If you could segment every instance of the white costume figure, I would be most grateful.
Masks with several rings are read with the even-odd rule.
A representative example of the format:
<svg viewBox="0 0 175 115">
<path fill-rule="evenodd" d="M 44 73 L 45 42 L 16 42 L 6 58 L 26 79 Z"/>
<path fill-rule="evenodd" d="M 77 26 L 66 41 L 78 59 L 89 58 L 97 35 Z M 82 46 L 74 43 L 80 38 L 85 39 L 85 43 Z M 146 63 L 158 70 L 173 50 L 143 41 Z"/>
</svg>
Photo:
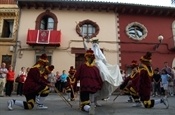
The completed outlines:
<svg viewBox="0 0 175 115">
<path fill-rule="evenodd" d="M 122 76 L 120 72 L 119 66 L 116 64 L 117 65 L 112 65 L 108 63 L 105 57 L 99 47 L 98 43 L 94 42 L 92 44 L 92 49 L 94 52 L 95 57 L 96 65 L 100 71 L 101 76 L 103 81 L 103 85 L 102 89 L 98 92 L 97 97 L 97 99 L 103 99 L 109 97 L 117 88 L 122 82 L 123 81 Z M 86 42 L 84 41 L 83 43 L 86 50 L 87 50 Z"/>
</svg>

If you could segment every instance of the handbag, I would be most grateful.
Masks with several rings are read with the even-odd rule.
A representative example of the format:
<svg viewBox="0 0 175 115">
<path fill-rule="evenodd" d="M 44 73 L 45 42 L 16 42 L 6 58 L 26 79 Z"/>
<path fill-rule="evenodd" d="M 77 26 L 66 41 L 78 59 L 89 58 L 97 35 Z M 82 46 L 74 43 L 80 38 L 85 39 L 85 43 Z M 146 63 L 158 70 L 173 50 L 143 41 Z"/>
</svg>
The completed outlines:
<svg viewBox="0 0 175 115">
<path fill-rule="evenodd" d="M 15 80 L 16 83 L 19 83 L 20 79 L 20 76 L 17 76 Z"/>
</svg>

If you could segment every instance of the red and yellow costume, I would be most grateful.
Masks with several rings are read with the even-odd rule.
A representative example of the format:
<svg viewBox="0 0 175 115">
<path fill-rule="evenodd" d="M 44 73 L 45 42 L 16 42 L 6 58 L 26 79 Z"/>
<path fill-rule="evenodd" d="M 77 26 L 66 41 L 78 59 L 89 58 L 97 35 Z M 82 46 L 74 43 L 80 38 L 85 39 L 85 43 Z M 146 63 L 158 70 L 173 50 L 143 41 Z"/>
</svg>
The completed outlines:
<svg viewBox="0 0 175 115">
<path fill-rule="evenodd" d="M 151 81 L 153 74 L 154 73 L 152 68 L 151 65 L 151 55 L 153 55 L 149 52 L 147 52 L 146 55 L 141 57 L 140 62 L 141 60 L 141 65 L 139 67 L 140 75 L 138 84 L 137 84 L 139 96 L 140 96 L 140 100 L 142 101 L 144 106 L 146 107 L 144 108 L 150 108 L 154 106 L 154 100 L 151 100 L 150 98 L 152 86 L 151 83 L 152 85 L 152 81 Z"/>
<path fill-rule="evenodd" d="M 80 95 L 81 105 L 81 109 L 86 111 L 84 107 L 85 106 L 90 104 L 90 99 L 89 97 L 90 95 L 95 93 L 102 88 L 103 83 L 100 75 L 99 69 L 95 66 L 95 61 L 94 63 L 95 57 L 93 51 L 90 49 L 86 51 L 85 56 L 85 60 L 86 60 L 84 64 L 80 65 L 80 66 L 77 70 L 76 74 L 75 75 L 77 81 L 80 80 Z"/>
<path fill-rule="evenodd" d="M 38 109 L 45 109 L 49 108 L 43 105 L 43 101 L 44 101 L 46 96 L 48 96 L 49 92 L 49 87 L 51 87 L 52 86 L 48 80 L 43 77 L 46 76 L 51 73 L 51 72 L 54 68 L 54 66 L 47 66 L 48 62 L 47 56 L 46 54 L 42 54 L 39 59 L 37 63 L 29 70 L 26 81 L 25 81 L 23 89 L 23 92 L 26 98 L 26 101 L 16 100 L 17 99 L 9 100 L 8 101 L 8 109 L 11 110 L 13 109 L 12 106 L 15 105 L 22 107 L 25 109 L 30 110 L 28 109 L 33 109 L 34 105 L 35 105 L 35 101 L 36 101 Z"/>
<path fill-rule="evenodd" d="M 139 79 L 139 70 L 138 66 L 137 61 L 133 60 L 132 63 L 131 67 L 132 69 L 130 76 L 127 77 L 120 86 L 120 89 L 123 90 L 124 94 L 131 95 L 135 102 L 139 102 L 139 98 L 137 90 L 137 86 L 134 84 L 137 84 Z"/>
<path fill-rule="evenodd" d="M 73 91 L 76 91 L 76 78 L 74 77 L 76 70 L 72 67 L 74 66 L 71 66 L 69 72 L 69 74 L 67 78 L 66 88 L 68 95 L 68 99 L 70 99 L 72 101 L 76 100 L 75 99 L 75 93 L 74 95 L 75 92 Z"/>
<path fill-rule="evenodd" d="M 120 87 L 121 89 L 126 86 L 130 94 L 132 95 L 137 94 L 134 96 L 137 96 L 143 104 L 145 108 L 151 108 L 155 106 L 157 104 L 163 103 L 166 107 L 167 109 L 169 106 L 168 102 L 166 98 L 159 99 L 153 100 L 155 99 L 150 99 L 151 92 L 152 86 L 152 82 L 153 70 L 151 66 L 151 58 L 152 54 L 149 52 L 147 52 L 146 55 L 142 56 L 140 60 L 141 63 L 137 69 L 136 73 L 132 75 L 127 79 L 126 80 Z M 131 80 L 133 82 L 127 86 L 126 84 Z M 133 78 L 131 77 L 134 76 Z"/>
<path fill-rule="evenodd" d="M 50 82 L 46 79 L 43 77 L 47 74 L 49 74 L 48 71 L 48 65 L 47 67 L 48 62 L 46 54 L 43 54 L 38 61 L 30 70 L 28 73 L 27 79 L 26 80 L 24 84 L 23 91 L 23 92 L 25 96 L 27 101 L 25 102 L 24 103 L 24 108 L 27 109 L 32 109 L 34 107 L 35 101 L 36 96 L 40 95 L 41 98 L 45 98 L 49 93 L 49 89 L 48 85 Z M 52 67 L 52 69 L 51 72 L 53 69 Z"/>
</svg>

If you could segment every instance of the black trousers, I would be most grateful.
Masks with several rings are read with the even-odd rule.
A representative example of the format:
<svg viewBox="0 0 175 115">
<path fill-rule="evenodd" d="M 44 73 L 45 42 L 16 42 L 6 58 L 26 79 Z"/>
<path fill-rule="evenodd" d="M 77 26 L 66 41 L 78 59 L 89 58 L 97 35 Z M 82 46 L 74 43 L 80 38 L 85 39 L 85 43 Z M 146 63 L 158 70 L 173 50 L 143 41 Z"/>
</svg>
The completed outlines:
<svg viewBox="0 0 175 115">
<path fill-rule="evenodd" d="M 5 87 L 5 92 L 6 96 L 11 96 L 11 94 L 13 90 L 14 81 L 7 80 Z"/>
<path fill-rule="evenodd" d="M 23 93 L 23 87 L 24 83 L 19 82 L 17 88 L 17 95 L 21 95 L 22 97 Z"/>
</svg>

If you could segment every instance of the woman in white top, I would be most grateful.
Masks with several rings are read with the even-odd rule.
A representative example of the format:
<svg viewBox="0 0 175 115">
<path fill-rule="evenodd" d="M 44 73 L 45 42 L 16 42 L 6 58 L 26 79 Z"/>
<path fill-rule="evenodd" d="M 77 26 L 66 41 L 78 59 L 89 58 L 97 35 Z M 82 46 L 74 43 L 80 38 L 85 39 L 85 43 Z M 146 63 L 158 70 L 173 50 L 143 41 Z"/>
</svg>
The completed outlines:
<svg viewBox="0 0 175 115">
<path fill-rule="evenodd" d="M 17 94 L 18 96 L 22 96 L 23 94 L 23 86 L 27 76 L 26 69 L 25 67 L 21 67 L 21 71 L 20 69 L 18 76 L 20 77 L 19 80 L 17 87 Z"/>
</svg>

